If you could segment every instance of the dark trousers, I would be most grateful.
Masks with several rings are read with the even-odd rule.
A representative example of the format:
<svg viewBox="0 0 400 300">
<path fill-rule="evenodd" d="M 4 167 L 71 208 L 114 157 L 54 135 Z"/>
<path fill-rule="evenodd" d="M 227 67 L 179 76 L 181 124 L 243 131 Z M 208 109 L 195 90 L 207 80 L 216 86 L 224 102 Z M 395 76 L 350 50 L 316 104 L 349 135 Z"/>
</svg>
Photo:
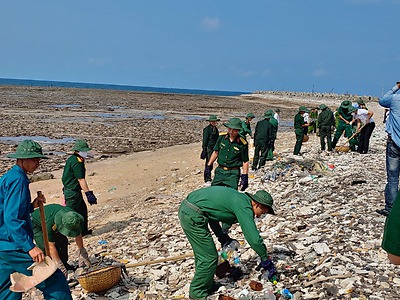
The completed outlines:
<svg viewBox="0 0 400 300">
<path fill-rule="evenodd" d="M 357 151 L 362 154 L 366 154 L 367 153 L 369 148 L 369 144 L 370 138 L 375 127 L 375 123 L 373 122 L 365 125 L 362 129 L 359 136 L 359 140 L 358 147 Z"/>
<path fill-rule="evenodd" d="M 208 163 L 213 152 L 213 150 L 207 150 L 207 155 L 205 161 L 205 167 L 206 167 Z M 212 181 L 211 174 L 208 174 L 208 176 L 204 170 L 204 182 L 210 182 Z M 213 165 L 211 165 L 211 170 L 213 169 Z"/>
<path fill-rule="evenodd" d="M 255 147 L 254 156 L 253 160 L 252 169 L 255 170 L 264 166 L 267 158 L 269 148 L 265 145 L 261 145 L 257 144 Z"/>
<path fill-rule="evenodd" d="M 293 154 L 295 155 L 299 155 L 300 153 L 301 148 L 303 140 L 304 134 L 304 130 L 299 128 L 297 129 L 295 129 L 296 139 L 296 143 L 295 145 Z"/>
<path fill-rule="evenodd" d="M 332 151 L 332 147 L 331 132 L 331 126 L 321 126 L 320 129 L 320 138 L 321 150 L 325 150 L 325 137 L 327 141 L 327 147 L 328 151 Z"/>
</svg>

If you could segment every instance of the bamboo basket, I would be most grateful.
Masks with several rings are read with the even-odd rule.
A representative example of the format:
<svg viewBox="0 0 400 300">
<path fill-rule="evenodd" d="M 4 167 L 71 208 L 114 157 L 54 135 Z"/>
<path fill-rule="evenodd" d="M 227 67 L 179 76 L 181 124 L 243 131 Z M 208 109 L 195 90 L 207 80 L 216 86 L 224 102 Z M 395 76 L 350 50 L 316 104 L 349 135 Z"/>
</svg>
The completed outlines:
<svg viewBox="0 0 400 300">
<path fill-rule="evenodd" d="M 307 142 L 309 140 L 309 136 L 307 135 L 303 135 L 303 139 L 302 142 Z"/>
<path fill-rule="evenodd" d="M 105 291 L 111 288 L 117 284 L 120 280 L 121 276 L 121 267 L 115 266 L 109 266 L 111 267 L 106 267 L 82 274 L 78 277 L 78 281 L 83 288 L 88 292 L 100 292 Z"/>
</svg>

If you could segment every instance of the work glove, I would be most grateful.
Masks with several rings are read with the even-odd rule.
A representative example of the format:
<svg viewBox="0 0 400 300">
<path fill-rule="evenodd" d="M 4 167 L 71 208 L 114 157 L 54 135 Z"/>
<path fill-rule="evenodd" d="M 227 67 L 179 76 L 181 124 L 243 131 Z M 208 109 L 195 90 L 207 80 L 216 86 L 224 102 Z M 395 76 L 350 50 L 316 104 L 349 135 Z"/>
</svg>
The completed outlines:
<svg viewBox="0 0 400 300">
<path fill-rule="evenodd" d="M 208 165 L 205 166 L 204 174 L 205 178 L 211 178 L 211 173 L 212 167 Z"/>
<path fill-rule="evenodd" d="M 245 191 L 245 190 L 248 186 L 248 174 L 241 174 L 240 179 L 240 184 L 239 184 L 241 187 L 241 191 Z"/>
<path fill-rule="evenodd" d="M 200 159 L 204 160 L 205 158 L 206 160 L 207 155 L 207 151 L 205 150 L 204 150 L 201 152 Z"/>
<path fill-rule="evenodd" d="M 83 247 L 78 250 L 78 266 L 81 267 L 91 267 L 91 263 L 89 259 L 88 254 L 85 248 Z"/>
<path fill-rule="evenodd" d="M 90 205 L 97 204 L 97 199 L 95 195 L 94 196 L 93 191 L 88 191 L 86 192 L 85 193 L 85 194 L 87 198 L 87 200 Z"/>
<path fill-rule="evenodd" d="M 258 266 L 256 267 L 256 271 L 268 272 L 268 278 L 269 280 L 273 279 L 274 275 L 275 277 L 278 275 L 277 272 L 276 267 L 275 267 L 273 262 L 270 257 L 266 260 L 262 260 Z"/>
<path fill-rule="evenodd" d="M 62 273 L 63 273 L 66 278 L 67 278 L 68 272 L 61 260 L 57 261 L 55 261 L 55 263 L 58 269 L 60 269 Z"/>
<path fill-rule="evenodd" d="M 235 241 L 227 234 L 222 234 L 219 238 L 218 236 L 218 240 L 221 244 L 221 248 L 223 248 L 228 245 L 233 241 Z"/>
</svg>

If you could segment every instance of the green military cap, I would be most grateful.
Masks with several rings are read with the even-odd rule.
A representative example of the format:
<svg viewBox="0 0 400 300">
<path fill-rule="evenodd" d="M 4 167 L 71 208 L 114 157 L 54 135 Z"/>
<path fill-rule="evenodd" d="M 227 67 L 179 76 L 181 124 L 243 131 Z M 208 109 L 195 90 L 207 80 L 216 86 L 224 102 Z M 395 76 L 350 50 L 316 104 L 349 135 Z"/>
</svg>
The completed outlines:
<svg viewBox="0 0 400 300">
<path fill-rule="evenodd" d="M 210 115 L 208 119 L 208 121 L 212 122 L 213 121 L 220 121 L 220 119 L 215 115 Z"/>
<path fill-rule="evenodd" d="M 341 107 L 346 109 L 347 107 L 347 109 L 351 107 L 352 107 L 352 102 L 349 100 L 345 100 L 341 103 Z"/>
<path fill-rule="evenodd" d="M 303 112 L 301 111 L 306 112 L 308 112 L 306 113 L 310 112 L 310 110 L 304 106 L 300 106 L 298 112 Z"/>
<path fill-rule="evenodd" d="M 276 108 L 278 109 L 274 110 L 278 113 L 281 111 L 280 108 Z"/>
<path fill-rule="evenodd" d="M 34 158 L 39 158 L 46 159 L 49 157 L 44 156 L 42 151 L 42 147 L 36 142 L 32 140 L 25 140 L 21 142 L 18 144 L 16 151 L 17 152 L 6 155 L 10 158 L 25 159 Z"/>
<path fill-rule="evenodd" d="M 363 100 L 360 98 L 359 99 L 357 102 L 357 104 L 362 105 L 364 105 L 365 104 Z"/>
<path fill-rule="evenodd" d="M 328 107 L 324 104 L 321 104 L 319 107 L 320 110 L 326 109 Z"/>
<path fill-rule="evenodd" d="M 267 110 L 266 112 L 265 110 L 264 117 L 265 118 L 272 118 L 274 116 L 274 112 L 271 110 Z"/>
<path fill-rule="evenodd" d="M 269 210 L 269 214 L 275 215 L 275 212 L 273 208 L 273 199 L 271 195 L 267 192 L 263 190 L 258 190 L 255 194 L 245 193 L 247 195 L 253 200 L 257 202 L 266 206 L 268 206 Z"/>
<path fill-rule="evenodd" d="M 238 118 L 232 118 L 227 122 L 229 123 L 226 123 L 222 124 L 226 127 L 233 129 L 237 129 L 238 130 L 242 129 L 242 121 Z"/>
<path fill-rule="evenodd" d="M 250 114 L 249 112 L 246 116 L 246 118 L 255 118 L 255 115 L 254 114 L 250 112 Z"/>
<path fill-rule="evenodd" d="M 83 140 L 77 140 L 74 145 L 73 151 L 86 152 L 91 150 L 92 148 L 89 147 L 87 142 Z"/>
<path fill-rule="evenodd" d="M 74 211 L 67 211 L 60 210 L 55 214 L 54 219 L 55 224 L 58 231 L 65 236 L 70 237 L 75 237 L 81 234 L 82 230 L 82 226 L 84 221 L 84 218 L 78 213 Z"/>
</svg>

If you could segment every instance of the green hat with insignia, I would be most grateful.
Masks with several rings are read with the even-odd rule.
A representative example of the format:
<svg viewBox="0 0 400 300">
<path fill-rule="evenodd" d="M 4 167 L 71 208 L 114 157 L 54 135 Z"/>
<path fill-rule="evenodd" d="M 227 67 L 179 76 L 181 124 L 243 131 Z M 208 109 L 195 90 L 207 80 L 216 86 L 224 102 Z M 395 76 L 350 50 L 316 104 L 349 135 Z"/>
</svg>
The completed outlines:
<svg viewBox="0 0 400 300">
<path fill-rule="evenodd" d="M 55 214 L 54 219 L 55 224 L 58 231 L 65 236 L 70 237 L 75 237 L 81 234 L 83 225 L 84 219 L 80 214 L 74 211 L 70 211 L 60 210 Z"/>
<path fill-rule="evenodd" d="M 21 142 L 20 142 L 17 147 L 15 153 L 8 154 L 7 156 L 10 158 L 25 159 L 35 158 L 48 159 L 48 157 L 44 156 L 42 151 L 42 147 L 36 142 L 32 140 L 25 140 Z"/>
<path fill-rule="evenodd" d="M 268 206 L 269 210 L 268 214 L 276 215 L 273 207 L 273 199 L 271 195 L 267 192 L 263 190 L 259 190 L 254 194 L 252 194 L 245 192 L 246 196 L 247 195 L 253 200 L 257 202 L 266 206 Z"/>
<path fill-rule="evenodd" d="M 83 140 L 77 140 L 74 145 L 73 151 L 86 152 L 91 150 L 92 148 L 89 147 L 87 142 Z"/>
<path fill-rule="evenodd" d="M 213 121 L 220 121 L 220 119 L 215 115 L 210 115 L 208 119 L 208 121 L 212 122 Z"/>
<path fill-rule="evenodd" d="M 361 105 L 365 105 L 365 101 L 364 103 L 363 99 L 359 98 L 359 101 L 358 99 L 357 104 Z"/>
<path fill-rule="evenodd" d="M 274 116 L 274 112 L 271 110 L 267 110 L 266 112 L 265 110 L 264 117 L 265 118 L 272 118 Z"/>
<path fill-rule="evenodd" d="M 308 112 L 306 113 L 310 112 L 310 110 L 304 106 L 300 106 L 298 112 Z"/>
<path fill-rule="evenodd" d="M 328 107 L 324 104 L 321 104 L 319 107 L 320 110 L 326 109 Z"/>
<path fill-rule="evenodd" d="M 250 114 L 249 112 L 246 116 L 246 118 L 255 118 L 255 115 L 254 114 L 250 112 Z"/>
<path fill-rule="evenodd" d="M 224 126 L 232 129 L 236 129 L 238 130 L 242 129 L 242 121 L 238 118 L 230 118 L 228 122 L 223 124 Z"/>
<path fill-rule="evenodd" d="M 351 107 L 352 107 L 352 102 L 349 100 L 345 100 L 341 103 L 341 107 L 347 109 Z"/>
</svg>

